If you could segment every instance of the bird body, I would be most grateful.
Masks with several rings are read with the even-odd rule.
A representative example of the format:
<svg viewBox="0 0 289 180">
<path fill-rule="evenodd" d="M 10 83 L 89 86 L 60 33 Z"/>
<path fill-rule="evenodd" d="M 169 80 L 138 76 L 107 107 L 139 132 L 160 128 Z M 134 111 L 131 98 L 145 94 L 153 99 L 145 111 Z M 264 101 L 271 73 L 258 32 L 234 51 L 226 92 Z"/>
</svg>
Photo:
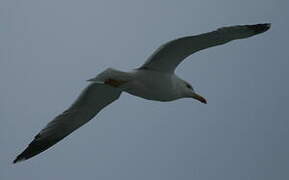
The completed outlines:
<svg viewBox="0 0 289 180">
<path fill-rule="evenodd" d="M 178 77 L 174 72 L 177 66 L 187 57 L 200 50 L 219 45 L 224 44 L 233 40 L 247 38 L 265 32 L 270 28 L 270 24 L 256 24 L 254 25 L 249 25 L 233 26 L 220 28 L 214 31 L 198 35 L 185 37 L 170 41 L 161 46 L 155 51 L 141 67 L 128 72 L 125 72 L 110 68 L 97 75 L 95 78 L 89 79 L 90 83 L 83 91 L 73 104 L 65 111 L 56 117 L 50 122 L 36 135 L 34 139 L 22 153 L 13 161 L 14 163 L 28 159 L 46 150 L 64 138 L 78 128 L 89 121 L 99 112 L 105 107 L 114 101 L 118 99 L 123 91 L 145 99 L 159 101 L 170 101 L 182 98 L 193 98 L 203 103 L 207 103 L 206 99 L 196 93 L 193 87 L 187 82 Z"/>
<path fill-rule="evenodd" d="M 136 96 L 141 97 L 145 99 L 159 101 L 170 101 L 178 99 L 182 97 L 182 89 L 177 87 L 182 86 L 182 80 L 179 78 L 174 74 L 164 73 L 156 71 L 137 69 L 132 72 L 136 78 L 126 84 L 124 84 L 124 91 Z"/>
<path fill-rule="evenodd" d="M 114 86 L 120 89 L 125 92 L 126 92 L 135 96 L 141 97 L 145 99 L 159 101 L 171 101 L 183 97 L 182 88 L 177 88 L 183 85 L 183 81 L 177 75 L 169 73 L 165 73 L 156 71 L 137 69 L 128 72 L 124 72 L 111 68 L 109 68 L 94 78 L 89 80 L 89 81 L 101 83 L 105 83 L 109 84 L 113 86 L 113 82 L 115 83 Z M 110 82 L 106 81 L 107 79 L 114 80 Z"/>
</svg>

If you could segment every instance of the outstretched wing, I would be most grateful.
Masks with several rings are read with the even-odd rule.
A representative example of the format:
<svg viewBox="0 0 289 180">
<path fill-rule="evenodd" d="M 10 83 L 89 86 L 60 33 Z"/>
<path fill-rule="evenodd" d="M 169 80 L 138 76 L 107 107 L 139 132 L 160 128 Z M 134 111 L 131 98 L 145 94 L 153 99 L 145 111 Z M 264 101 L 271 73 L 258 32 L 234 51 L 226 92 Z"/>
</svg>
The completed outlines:
<svg viewBox="0 0 289 180">
<path fill-rule="evenodd" d="M 106 106 L 114 101 L 120 97 L 121 91 L 118 89 L 105 84 L 91 83 L 81 94 L 76 101 L 72 104 L 70 108 L 59 115 L 53 120 L 47 124 L 45 128 L 40 131 L 29 145 L 12 163 L 28 159 L 44 151 L 52 146 L 93 118 L 94 116 Z"/>
<path fill-rule="evenodd" d="M 270 28 L 270 24 L 258 24 L 254 25 L 243 25 L 226 27 L 220 28 L 214 31 L 194 36 L 190 36 L 177 39 L 166 43 L 158 48 L 139 69 L 149 69 L 157 71 L 164 72 L 173 73 L 178 65 L 187 57 L 192 54 L 200 50 L 227 43 L 227 42 L 238 39 L 242 39 L 246 38 L 262 33 L 266 31 Z"/>
</svg>

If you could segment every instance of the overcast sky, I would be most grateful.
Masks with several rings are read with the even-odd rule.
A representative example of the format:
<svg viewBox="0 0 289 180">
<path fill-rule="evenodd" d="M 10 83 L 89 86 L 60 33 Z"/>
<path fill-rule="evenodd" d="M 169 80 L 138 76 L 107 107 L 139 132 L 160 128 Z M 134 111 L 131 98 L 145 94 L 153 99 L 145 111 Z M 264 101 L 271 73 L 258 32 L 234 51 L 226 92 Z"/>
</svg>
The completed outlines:
<svg viewBox="0 0 289 180">
<path fill-rule="evenodd" d="M 56 179 L 75 180 L 79 179 L 124 180 L 173 180 L 180 179 L 203 180 L 289 180 L 289 147 L 288 143 L 289 131 L 288 114 L 289 90 L 288 81 L 289 73 L 288 36 L 289 0 L 174 0 L 123 0 L 119 1 L 105 0 L 48 0 L 1 0 L 0 5 L 0 119 L 0 180 L 38 179 L 47 180 Z M 202 104 L 192 99 L 184 99 L 166 103 L 149 101 L 123 93 L 120 99 L 97 115 L 93 120 L 47 151 L 27 161 L 14 165 L 12 161 L 47 123 L 69 106 L 87 84 L 86 80 L 93 77 L 107 67 L 111 67 L 127 70 L 137 67 L 162 43 L 179 37 L 207 32 L 223 26 L 245 24 L 265 23 L 272 22 L 272 28 L 266 33 L 244 40 L 235 41 L 225 45 L 201 51 L 189 57 L 177 70 L 178 75 L 192 83 L 196 91 L 208 99 L 208 105 Z"/>
</svg>

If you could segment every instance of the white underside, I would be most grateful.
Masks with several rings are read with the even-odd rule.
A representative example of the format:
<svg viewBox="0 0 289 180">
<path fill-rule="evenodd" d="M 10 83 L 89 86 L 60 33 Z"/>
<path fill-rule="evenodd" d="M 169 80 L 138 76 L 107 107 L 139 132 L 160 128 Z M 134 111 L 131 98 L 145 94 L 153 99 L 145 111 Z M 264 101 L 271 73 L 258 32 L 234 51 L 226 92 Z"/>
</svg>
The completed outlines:
<svg viewBox="0 0 289 180">
<path fill-rule="evenodd" d="M 182 97 L 180 92 L 178 89 L 178 84 L 179 78 L 173 74 L 167 73 L 163 73 L 155 71 L 141 70 L 136 70 L 130 73 L 134 78 L 123 86 L 123 91 L 124 91 L 130 94 L 150 100 L 163 101 L 170 101 L 181 98 Z"/>
<path fill-rule="evenodd" d="M 175 74 L 158 72 L 157 71 L 143 70 L 135 70 L 128 72 L 123 72 L 110 68 L 105 71 L 96 77 L 99 81 L 103 81 L 108 78 L 111 78 L 117 80 L 127 81 L 128 82 L 119 87 L 123 91 L 136 96 L 146 99 L 150 100 L 163 101 L 171 101 L 183 97 L 181 93 L 180 84 L 182 84 L 181 80 Z"/>
</svg>

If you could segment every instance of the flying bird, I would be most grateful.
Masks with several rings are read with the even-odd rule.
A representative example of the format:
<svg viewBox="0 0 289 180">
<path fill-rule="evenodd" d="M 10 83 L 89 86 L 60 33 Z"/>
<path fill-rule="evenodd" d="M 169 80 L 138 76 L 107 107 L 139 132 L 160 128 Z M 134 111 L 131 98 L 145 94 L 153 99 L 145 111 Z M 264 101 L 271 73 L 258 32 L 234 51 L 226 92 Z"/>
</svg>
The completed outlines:
<svg viewBox="0 0 289 180">
<path fill-rule="evenodd" d="M 198 94 L 188 82 L 180 78 L 174 73 L 176 68 L 185 58 L 198 51 L 215 46 L 224 44 L 233 40 L 239 39 L 243 39 L 265 32 L 270 28 L 270 23 L 265 24 L 243 25 L 224 27 L 220 28 L 214 31 L 197 35 L 179 38 L 168 42 L 160 46 L 146 61 L 142 66 L 129 72 L 125 72 L 110 68 L 103 71 L 94 78 L 88 80 L 90 83 L 83 91 L 73 104 L 65 111 L 56 117 L 50 122 L 37 134 L 32 142 L 28 146 L 13 162 L 14 163 L 28 159 L 46 150 L 86 123 L 105 107 L 119 98 L 122 92 L 125 92 L 145 99 L 165 102 L 183 98 L 192 98 L 206 104 L 207 102 L 205 98 Z"/>
</svg>

